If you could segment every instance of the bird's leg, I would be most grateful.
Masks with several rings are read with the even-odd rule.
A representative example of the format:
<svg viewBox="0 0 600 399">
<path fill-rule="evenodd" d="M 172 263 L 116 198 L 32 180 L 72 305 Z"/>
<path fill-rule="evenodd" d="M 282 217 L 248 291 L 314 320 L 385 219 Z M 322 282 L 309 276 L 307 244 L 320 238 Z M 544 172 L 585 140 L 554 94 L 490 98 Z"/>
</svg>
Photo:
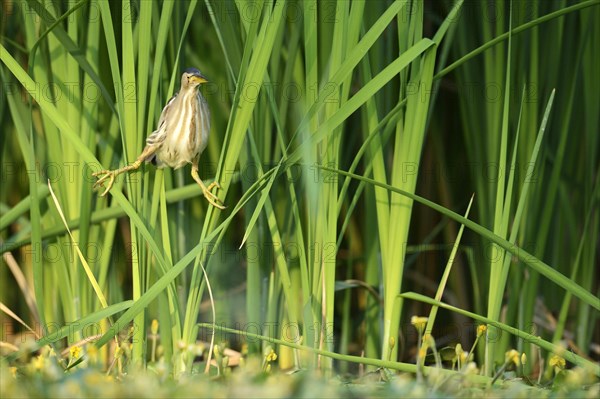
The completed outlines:
<svg viewBox="0 0 600 399">
<path fill-rule="evenodd" d="M 112 187 L 114 183 L 116 177 L 120 174 L 134 170 L 138 169 L 144 161 L 156 151 L 156 147 L 146 146 L 143 151 L 138 157 L 135 162 L 131 164 L 115 170 L 104 170 L 96 172 L 91 175 L 98 178 L 98 179 L 93 186 L 93 188 L 104 187 L 104 183 L 108 180 L 108 185 L 104 191 L 100 196 L 105 196 Z"/>
<path fill-rule="evenodd" d="M 193 178 L 200 186 L 202 190 L 205 197 L 210 204 L 220 209 L 225 209 L 224 205 L 218 204 L 222 202 L 216 195 L 211 192 L 212 188 L 216 187 L 220 189 L 221 187 L 218 182 L 214 181 L 207 187 L 203 182 L 199 176 L 198 171 L 198 165 L 199 157 L 196 157 L 193 162 L 192 166 L 192 170 L 191 174 Z"/>
</svg>

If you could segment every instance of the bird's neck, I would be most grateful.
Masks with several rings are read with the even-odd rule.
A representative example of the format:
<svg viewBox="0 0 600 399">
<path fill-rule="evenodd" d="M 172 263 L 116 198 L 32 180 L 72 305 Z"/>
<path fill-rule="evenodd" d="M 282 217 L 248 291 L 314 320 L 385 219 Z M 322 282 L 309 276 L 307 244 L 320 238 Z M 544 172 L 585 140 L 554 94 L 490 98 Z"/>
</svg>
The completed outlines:
<svg viewBox="0 0 600 399">
<path fill-rule="evenodd" d="M 195 88 L 188 88 L 180 90 L 180 96 L 183 97 L 192 97 L 198 94 L 197 88 L 193 87 Z"/>
</svg>

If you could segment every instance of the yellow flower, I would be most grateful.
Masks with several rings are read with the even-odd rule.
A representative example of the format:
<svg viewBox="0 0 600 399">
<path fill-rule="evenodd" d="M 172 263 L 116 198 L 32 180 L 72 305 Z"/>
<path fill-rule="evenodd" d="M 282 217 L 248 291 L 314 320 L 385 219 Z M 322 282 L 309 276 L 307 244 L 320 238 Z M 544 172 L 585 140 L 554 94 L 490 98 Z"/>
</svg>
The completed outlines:
<svg viewBox="0 0 600 399">
<path fill-rule="evenodd" d="M 484 334 L 487 330 L 487 325 L 479 325 L 477 328 L 477 337 L 479 337 Z"/>
<path fill-rule="evenodd" d="M 557 355 L 553 355 L 550 359 L 549 361 L 549 365 L 558 369 L 562 370 L 566 367 L 566 363 L 565 359 Z"/>
<path fill-rule="evenodd" d="M 527 357 L 524 351 L 521 356 L 521 362 L 524 366 L 527 362 Z"/>
<path fill-rule="evenodd" d="M 277 359 L 277 355 L 273 349 L 271 349 L 271 350 L 267 356 L 266 359 L 267 362 L 272 362 L 276 360 Z"/>
<path fill-rule="evenodd" d="M 455 350 L 455 351 L 457 358 L 460 362 L 460 364 L 464 364 L 466 362 L 468 354 L 463 349 L 461 344 L 460 343 L 456 345 Z"/>
<path fill-rule="evenodd" d="M 269 372 L 271 368 L 271 363 L 275 361 L 277 359 L 277 355 L 273 349 L 269 346 L 264 350 L 266 354 L 264 359 L 262 369 L 263 367 L 263 371 Z"/>
<path fill-rule="evenodd" d="M 151 331 L 152 335 L 157 335 L 159 327 L 159 323 L 158 320 L 154 319 L 153 319 L 151 323 Z"/>
<path fill-rule="evenodd" d="M 508 351 L 507 351 L 505 355 L 505 362 L 508 363 L 513 363 L 517 366 L 521 365 L 520 364 L 520 357 L 518 351 L 517 351 L 513 349 Z"/>
<path fill-rule="evenodd" d="M 428 319 L 427 317 L 413 316 L 411 318 L 411 323 L 421 334 L 424 329 L 425 329 Z"/>
<path fill-rule="evenodd" d="M 40 356 L 35 357 L 33 361 L 33 365 L 35 370 L 38 371 L 42 370 L 44 366 L 45 361 L 44 357 L 40 355 Z"/>
<path fill-rule="evenodd" d="M 72 359 L 78 359 L 80 355 L 81 349 L 79 346 L 71 346 L 69 350 L 70 351 L 70 355 Z"/>
</svg>

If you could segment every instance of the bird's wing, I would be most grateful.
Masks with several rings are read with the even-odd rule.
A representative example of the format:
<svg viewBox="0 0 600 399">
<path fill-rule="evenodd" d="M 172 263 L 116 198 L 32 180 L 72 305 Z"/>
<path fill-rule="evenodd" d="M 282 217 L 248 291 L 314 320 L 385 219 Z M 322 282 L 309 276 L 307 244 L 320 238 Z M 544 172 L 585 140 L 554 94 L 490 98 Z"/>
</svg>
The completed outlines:
<svg viewBox="0 0 600 399">
<path fill-rule="evenodd" d="M 169 100 L 166 104 L 161 113 L 158 124 L 159 127 L 163 124 L 165 120 L 171 106 L 176 97 L 177 97 L 178 93 L 175 93 Z"/>
<path fill-rule="evenodd" d="M 146 146 L 153 147 L 160 147 L 164 141 L 166 137 L 166 133 L 167 131 L 165 122 L 163 121 L 158 127 L 158 128 L 149 135 L 146 140 Z"/>
<path fill-rule="evenodd" d="M 160 147 L 164 141 L 166 137 L 167 131 L 166 120 L 172 104 L 177 96 L 177 92 L 167 103 L 163 109 L 160 116 L 158 125 L 157 129 L 148 136 L 146 140 L 146 145 L 153 147 Z"/>
</svg>

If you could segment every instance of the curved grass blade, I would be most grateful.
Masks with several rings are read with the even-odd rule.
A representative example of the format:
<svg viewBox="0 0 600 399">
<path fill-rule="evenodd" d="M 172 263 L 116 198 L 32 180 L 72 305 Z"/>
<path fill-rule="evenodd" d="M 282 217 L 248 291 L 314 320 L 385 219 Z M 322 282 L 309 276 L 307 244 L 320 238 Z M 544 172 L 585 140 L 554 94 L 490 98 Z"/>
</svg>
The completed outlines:
<svg viewBox="0 0 600 399">
<path fill-rule="evenodd" d="M 389 361 L 362 357 L 350 355 L 345 355 L 325 350 L 315 348 L 288 341 L 278 339 L 248 332 L 225 327 L 208 323 L 198 323 L 197 327 L 234 334 L 275 344 L 313 353 L 336 360 L 374 366 L 403 372 L 416 373 L 416 365 L 407 363 Z M 464 375 L 456 371 L 431 367 L 423 367 L 427 371 L 436 371 L 448 376 L 462 376 Z M 476 375 L 470 375 L 465 377 L 470 381 L 480 383 L 487 383 L 491 380 L 488 377 Z"/>
<path fill-rule="evenodd" d="M 73 146 L 80 155 L 88 168 L 91 165 L 99 165 L 99 162 L 93 154 L 87 147 L 73 129 L 66 121 L 57 109 L 49 101 L 44 101 L 39 92 L 34 91 L 29 93 L 38 103 L 42 111 L 45 112 L 60 131 L 61 135 L 71 142 Z M 116 190 L 111 191 L 114 199 L 121 207 L 139 230 L 147 242 L 163 271 L 169 268 L 156 242 L 143 221 L 123 194 Z M 0 59 L 25 88 L 30 87 L 36 87 L 34 82 L 31 77 L 27 74 L 10 54 L 2 44 L 0 44 Z"/>
<path fill-rule="evenodd" d="M 544 23 L 560 17 L 567 14 L 586 8 L 600 5 L 600 0 L 588 0 L 556 11 L 528 22 L 517 27 L 508 32 L 504 33 L 489 41 L 472 51 L 434 75 L 433 79 L 436 80 L 441 78 L 460 66 L 464 63 L 499 43 L 509 38 L 509 34 L 515 35 Z"/>
<path fill-rule="evenodd" d="M 453 265 L 456 254 L 458 250 L 464 229 L 464 223 L 460 227 L 456 240 L 453 246 L 445 268 L 438 287 L 435 298 L 439 301 L 441 300 L 444 292 L 445 287 Z M 426 327 L 425 332 L 431 334 L 435 321 L 438 309 L 438 306 L 433 306 L 430 312 Z M 474 194 L 469 203 L 464 217 L 467 219 L 473 202 Z"/>
<path fill-rule="evenodd" d="M 69 336 L 93 325 L 104 319 L 108 318 L 117 313 L 127 309 L 133 304 L 133 300 L 128 300 L 107 307 L 67 324 L 56 331 L 47 334 L 39 340 L 33 345 L 22 350 L 15 354 L 11 354 L 6 358 L 9 362 L 22 356 L 33 352 L 46 345 L 51 344 L 59 340 Z"/>
<path fill-rule="evenodd" d="M 600 311 L 600 299 L 556 270 L 525 250 L 513 244 L 484 227 L 438 204 L 419 196 L 378 181 L 358 175 L 346 172 L 341 170 L 319 165 L 321 169 L 357 179 L 373 185 L 385 188 L 390 191 L 400 194 L 429 207 L 464 225 L 471 230 L 492 241 L 547 278 L 579 298 L 586 303 Z"/>
<path fill-rule="evenodd" d="M 59 18 L 55 18 L 38 0 L 27 0 L 28 6 L 38 14 L 40 18 L 44 20 L 50 26 L 45 32 L 41 34 L 31 51 L 33 53 L 41 42 L 49 33 L 53 33 L 67 51 L 78 63 L 81 69 L 85 71 L 99 88 L 104 99 L 113 112 L 116 112 L 114 102 L 102 81 L 89 62 L 86 58 L 84 53 L 64 30 L 60 25 L 74 12 L 90 0 L 84 0 L 76 4 Z"/>
<path fill-rule="evenodd" d="M 68 228 L 67 222 L 59 201 L 52 189 L 50 182 L 48 179 L 48 186 L 53 201 L 57 209 L 59 215 L 64 225 L 67 229 L 67 231 L 81 263 L 84 268 L 86 274 L 103 308 L 107 308 L 108 304 L 100 286 L 99 285 L 96 279 L 80 249 L 72 233 Z"/>
<path fill-rule="evenodd" d="M 516 336 L 521 339 L 536 345 L 548 351 L 556 354 L 562 357 L 566 360 L 578 366 L 591 370 L 595 375 L 600 376 L 600 366 L 574 353 L 567 351 L 562 347 L 542 339 L 538 337 L 500 322 L 495 321 L 488 318 L 447 304 L 417 293 L 411 292 L 399 294 L 398 296 L 405 299 L 409 299 L 425 303 L 452 311 L 476 320 L 482 323 L 490 325 Z"/>
</svg>

